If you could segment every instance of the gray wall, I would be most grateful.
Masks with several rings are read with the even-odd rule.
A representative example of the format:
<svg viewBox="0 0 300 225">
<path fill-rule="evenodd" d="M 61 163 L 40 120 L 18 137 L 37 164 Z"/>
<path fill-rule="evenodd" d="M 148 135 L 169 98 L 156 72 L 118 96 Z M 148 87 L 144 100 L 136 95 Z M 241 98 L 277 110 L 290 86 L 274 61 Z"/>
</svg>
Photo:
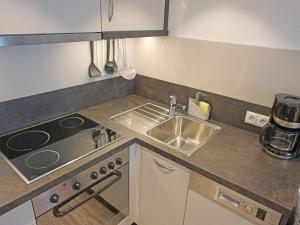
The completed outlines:
<svg viewBox="0 0 300 225">
<path fill-rule="evenodd" d="M 102 103 L 113 99 L 131 94 L 134 92 L 134 85 L 133 81 L 128 81 L 120 77 L 109 79 L 67 88 L 54 91 L 31 96 L 25 97 L 3 102 L 0 102 L 0 134 L 1 134 L 32 125 L 38 123 L 66 114 L 78 111 L 78 110 Z"/>
<path fill-rule="evenodd" d="M 203 99 L 210 104 L 212 108 L 210 118 L 217 121 L 228 124 L 243 129 L 253 132 L 260 133 L 260 128 L 244 123 L 244 118 L 247 110 L 259 113 L 265 115 L 269 115 L 271 110 L 267 107 L 231 98 L 200 90 L 200 91 L 208 95 Z M 188 100 L 190 96 L 195 97 L 197 91 L 199 90 L 185 86 L 148 77 L 140 75 L 138 75 L 134 81 L 135 83 L 135 93 L 141 96 L 158 101 L 167 105 L 169 104 L 169 95 L 176 95 L 178 103 L 185 105 L 188 105 Z"/>
</svg>

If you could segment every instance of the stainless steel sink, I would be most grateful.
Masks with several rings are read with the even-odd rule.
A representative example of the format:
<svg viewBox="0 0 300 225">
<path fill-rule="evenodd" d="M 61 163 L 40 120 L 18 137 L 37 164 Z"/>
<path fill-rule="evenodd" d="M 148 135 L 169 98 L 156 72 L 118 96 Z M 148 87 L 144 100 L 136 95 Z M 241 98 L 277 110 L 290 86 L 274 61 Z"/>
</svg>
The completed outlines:
<svg viewBox="0 0 300 225">
<path fill-rule="evenodd" d="M 114 116 L 111 119 L 121 125 L 129 128 L 140 133 L 146 134 L 147 130 L 148 130 L 152 128 L 158 124 L 171 118 L 168 114 L 168 109 L 149 103 L 137 107 L 130 110 Z"/>
<path fill-rule="evenodd" d="M 147 135 L 180 151 L 188 155 L 190 155 L 211 139 L 215 135 L 221 130 L 221 127 L 217 126 L 213 124 L 188 117 L 184 116 L 176 116 L 164 122 L 147 131 Z"/>
<path fill-rule="evenodd" d="M 150 136 L 152 138 L 188 155 L 190 155 L 206 143 L 221 130 L 221 127 L 192 117 L 180 115 L 173 117 L 169 116 L 167 108 L 148 103 L 114 116 L 111 119 L 121 125 L 143 134 Z"/>
</svg>

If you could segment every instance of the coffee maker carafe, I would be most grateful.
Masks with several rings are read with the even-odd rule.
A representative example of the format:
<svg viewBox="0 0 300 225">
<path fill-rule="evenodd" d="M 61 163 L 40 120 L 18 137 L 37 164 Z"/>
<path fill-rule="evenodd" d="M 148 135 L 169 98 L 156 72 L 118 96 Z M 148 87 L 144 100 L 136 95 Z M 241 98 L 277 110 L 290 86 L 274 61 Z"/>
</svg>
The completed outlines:
<svg viewBox="0 0 300 225">
<path fill-rule="evenodd" d="M 260 137 L 260 141 L 267 153 L 277 158 L 284 159 L 291 159 L 297 157 L 299 152 L 300 126 L 300 97 L 295 96 L 287 94 L 276 94 L 271 113 L 270 119 L 268 123 L 263 128 Z"/>
</svg>

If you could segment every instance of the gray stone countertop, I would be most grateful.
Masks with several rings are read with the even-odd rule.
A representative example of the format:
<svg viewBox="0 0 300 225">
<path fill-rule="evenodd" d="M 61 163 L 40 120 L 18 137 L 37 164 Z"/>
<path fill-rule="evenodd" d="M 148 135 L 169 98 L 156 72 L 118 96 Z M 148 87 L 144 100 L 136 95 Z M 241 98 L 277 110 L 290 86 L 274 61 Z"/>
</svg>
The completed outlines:
<svg viewBox="0 0 300 225">
<path fill-rule="evenodd" d="M 297 192 L 300 182 L 300 159 L 285 161 L 279 160 L 269 156 L 263 151 L 261 146 L 258 141 L 258 135 L 250 132 L 227 125 L 218 123 L 223 129 L 217 136 L 189 157 L 167 146 L 156 141 L 151 138 L 119 125 L 109 119 L 111 116 L 145 103 L 150 102 L 160 105 L 160 104 L 136 95 L 131 95 L 126 97 L 113 100 L 109 102 L 80 111 L 81 114 L 93 120 L 119 132 L 127 137 L 105 148 L 71 164 L 31 184 L 27 185 L 10 167 L 0 156 L 0 214 L 5 212 L 26 201 L 81 171 L 95 164 L 105 158 L 126 147 L 135 142 L 190 169 L 222 184 L 275 210 L 281 212 L 284 216 L 281 224 L 285 224 L 295 204 Z"/>
<path fill-rule="evenodd" d="M 189 157 L 163 144 L 156 141 L 151 138 L 119 125 L 109 119 L 110 117 L 142 104 L 149 102 L 160 105 L 159 103 L 150 100 L 136 95 L 132 95 L 123 98 L 114 100 L 110 102 L 85 110 L 81 111 L 82 114 L 122 133 L 132 136 L 136 138 L 137 143 L 166 157 L 194 171 L 206 176 L 267 206 L 282 213 L 284 216 L 285 223 L 294 207 L 297 194 L 297 190 L 300 185 L 300 158 L 292 160 L 280 160 L 272 157 L 263 151 L 262 147 L 259 142 L 259 137 L 257 134 L 233 127 L 229 125 L 219 123 L 212 121 L 211 122 L 221 126 L 223 129 L 210 141 Z"/>
</svg>

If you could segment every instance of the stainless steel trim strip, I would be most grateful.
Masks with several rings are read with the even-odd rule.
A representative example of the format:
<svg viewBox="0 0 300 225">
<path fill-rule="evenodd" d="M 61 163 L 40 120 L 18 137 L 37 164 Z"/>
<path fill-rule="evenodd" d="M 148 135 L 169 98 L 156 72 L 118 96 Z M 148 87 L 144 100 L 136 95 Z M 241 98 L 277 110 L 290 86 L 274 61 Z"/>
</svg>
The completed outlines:
<svg viewBox="0 0 300 225">
<path fill-rule="evenodd" d="M 299 129 L 300 127 L 300 123 L 293 123 L 285 121 L 279 118 L 274 115 L 273 114 L 273 118 L 276 123 L 284 127 L 294 129 Z"/>
<path fill-rule="evenodd" d="M 85 33 L 56 33 L 50 34 L 52 33 L 46 34 L 28 34 L 6 35 L 0 35 L 0 46 L 9 46 L 24 45 L 45 44 L 54 43 L 73 42 L 88 41 L 97 40 L 101 40 L 103 35 L 99 32 L 87 32 Z"/>
<path fill-rule="evenodd" d="M 108 31 L 102 32 L 102 39 L 111 39 L 126 38 L 143 37 L 162 36 L 168 36 L 168 31 L 164 30 L 142 30 L 140 31 Z"/>
</svg>

